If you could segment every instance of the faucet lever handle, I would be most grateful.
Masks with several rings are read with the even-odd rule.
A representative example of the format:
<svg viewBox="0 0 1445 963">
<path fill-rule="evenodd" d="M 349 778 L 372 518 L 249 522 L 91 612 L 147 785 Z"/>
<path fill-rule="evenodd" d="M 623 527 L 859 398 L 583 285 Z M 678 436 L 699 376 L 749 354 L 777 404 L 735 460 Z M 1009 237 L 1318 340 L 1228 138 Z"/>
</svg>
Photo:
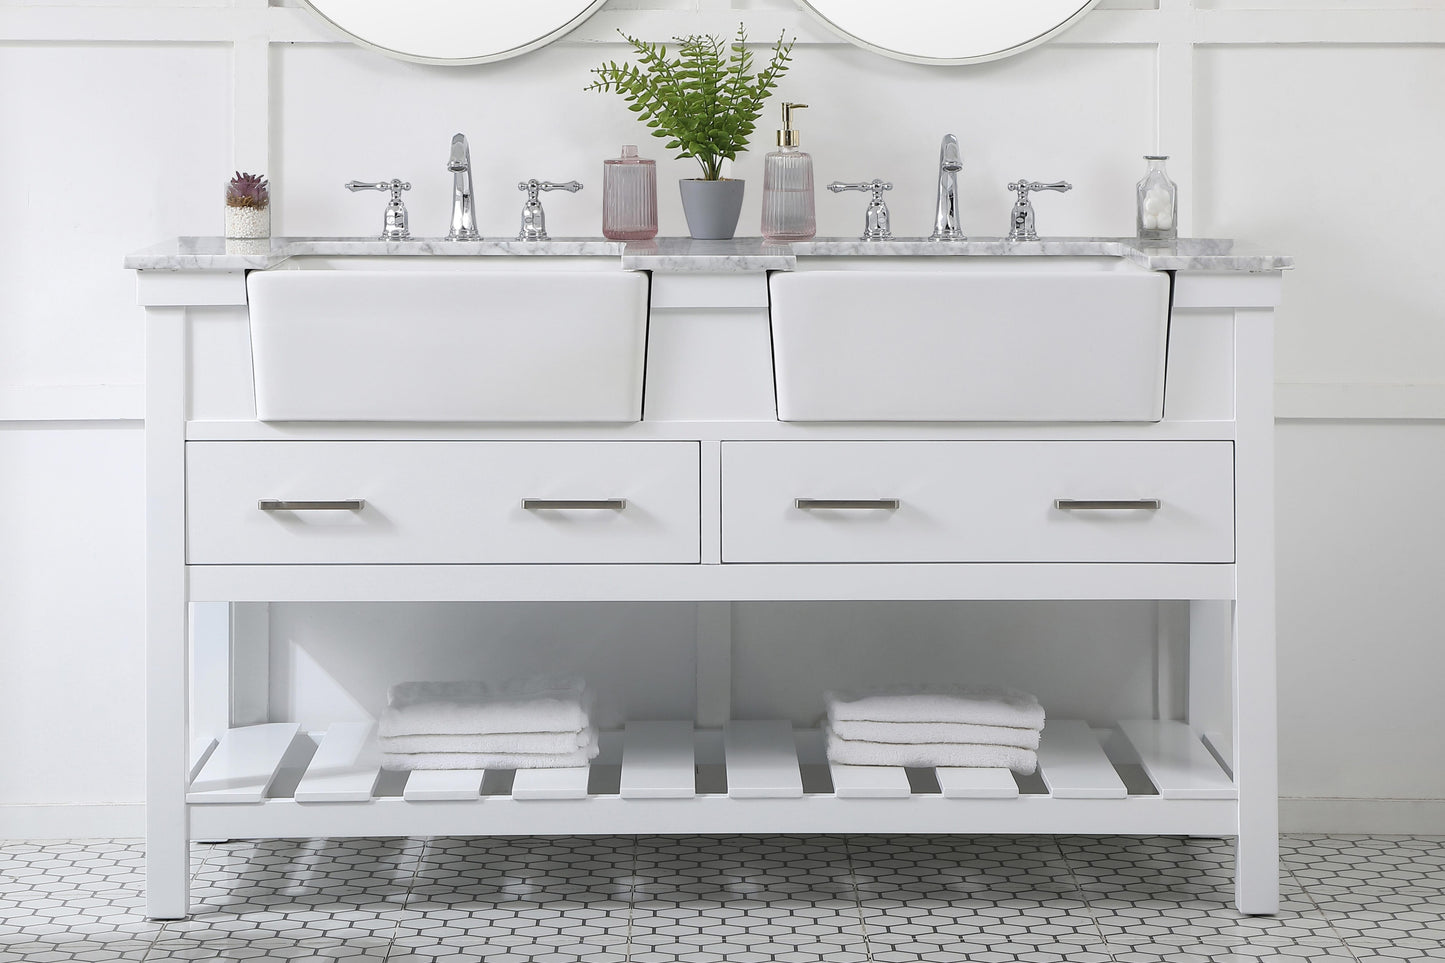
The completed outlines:
<svg viewBox="0 0 1445 963">
<path fill-rule="evenodd" d="M 411 183 L 393 179 L 389 181 L 370 182 L 352 181 L 345 184 L 345 188 L 353 192 L 364 190 L 391 191 L 394 198 L 399 199 L 401 191 L 411 190 Z"/>
<path fill-rule="evenodd" d="M 890 213 L 883 199 L 883 192 L 893 189 L 892 183 L 876 178 L 871 181 L 848 183 L 835 181 L 826 186 L 829 191 L 835 193 L 846 191 L 866 191 L 872 193 L 865 215 L 865 230 L 861 236 L 862 240 L 882 240 L 891 238 Z"/>
<path fill-rule="evenodd" d="M 583 189 L 583 185 L 579 182 L 574 180 L 565 182 L 540 181 L 536 179 L 518 182 L 518 190 L 529 192 L 529 199 L 535 196 L 538 191 L 545 191 L 562 190 L 575 193 Z"/>
<path fill-rule="evenodd" d="M 386 240 L 400 240 L 410 238 L 408 213 L 401 198 L 402 191 L 411 190 L 411 184 L 395 178 L 389 181 L 365 182 L 353 180 L 343 186 L 353 192 L 362 190 L 391 191 L 391 196 L 384 214 L 384 228 L 379 238 Z"/>
<path fill-rule="evenodd" d="M 836 193 L 843 191 L 872 191 L 875 199 L 881 199 L 881 192 L 893 189 L 893 184 L 876 178 L 868 182 L 857 182 L 853 183 L 837 182 L 830 183 L 826 188 L 830 191 Z"/>
<path fill-rule="evenodd" d="M 1022 196 L 1032 191 L 1048 190 L 1061 192 L 1065 192 L 1072 189 L 1072 185 L 1066 181 L 1060 181 L 1046 184 L 1035 181 L 1020 180 L 1011 182 L 1007 185 L 1009 190 L 1018 192 Z"/>
<path fill-rule="evenodd" d="M 540 201 L 539 192 L 546 191 L 561 190 L 574 193 L 583 189 L 583 185 L 577 181 L 559 182 L 541 181 L 534 178 L 518 183 L 518 190 L 527 192 L 527 196 L 521 216 L 521 228 L 518 235 L 518 240 L 548 240 L 545 224 L 545 214 Z"/>
<path fill-rule="evenodd" d="M 1008 240 L 1015 241 L 1037 239 L 1034 210 L 1029 196 L 1030 192 L 1046 190 L 1064 192 L 1071 190 L 1073 186 L 1065 180 L 1049 183 L 1021 179 L 1008 183 L 1008 189 L 1018 193 L 1010 215 L 1011 223 Z"/>
</svg>

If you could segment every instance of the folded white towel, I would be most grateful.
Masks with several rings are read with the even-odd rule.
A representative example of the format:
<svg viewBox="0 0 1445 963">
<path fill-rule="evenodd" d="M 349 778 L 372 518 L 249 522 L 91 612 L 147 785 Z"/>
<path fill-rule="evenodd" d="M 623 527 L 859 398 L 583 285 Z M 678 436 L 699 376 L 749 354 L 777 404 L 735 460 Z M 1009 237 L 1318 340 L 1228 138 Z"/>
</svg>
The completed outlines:
<svg viewBox="0 0 1445 963">
<path fill-rule="evenodd" d="M 555 754 L 575 752 L 578 748 L 585 747 L 597 739 L 595 729 L 584 729 L 574 732 L 433 734 L 419 735 L 383 736 L 378 739 L 381 750 L 388 753 L 423 753 L 438 752 Z"/>
<path fill-rule="evenodd" d="M 830 712 L 828 724 L 840 738 L 890 744 L 926 743 L 945 743 L 1012 746 L 1036 751 L 1040 742 L 1040 733 L 1037 729 L 941 722 L 874 722 L 836 719 Z"/>
<path fill-rule="evenodd" d="M 989 685 L 965 686 L 900 685 L 873 689 L 858 693 L 842 691 L 827 693 L 826 700 L 830 719 L 849 721 L 892 722 L 943 722 L 1020 728 L 1043 729 L 1044 711 L 1034 696 L 1006 687 Z"/>
<path fill-rule="evenodd" d="M 842 739 L 829 729 L 827 736 L 827 757 L 830 762 L 847 765 L 915 767 L 1007 768 L 1024 775 L 1031 774 L 1037 769 L 1036 752 L 1018 747 L 991 745 L 934 743 L 894 744 Z"/>
<path fill-rule="evenodd" d="M 575 733 L 588 728 L 592 694 L 580 680 L 527 679 L 498 687 L 479 681 L 406 682 L 391 687 L 388 706 L 378 723 L 379 737 L 422 735 L 458 735 L 488 733 Z"/>
<path fill-rule="evenodd" d="M 492 769 L 507 770 L 541 768 L 564 768 L 584 766 L 597 755 L 599 750 L 594 729 L 589 744 L 566 753 L 484 753 L 454 752 L 382 753 L 383 768 L 395 770 L 479 770 Z"/>
</svg>

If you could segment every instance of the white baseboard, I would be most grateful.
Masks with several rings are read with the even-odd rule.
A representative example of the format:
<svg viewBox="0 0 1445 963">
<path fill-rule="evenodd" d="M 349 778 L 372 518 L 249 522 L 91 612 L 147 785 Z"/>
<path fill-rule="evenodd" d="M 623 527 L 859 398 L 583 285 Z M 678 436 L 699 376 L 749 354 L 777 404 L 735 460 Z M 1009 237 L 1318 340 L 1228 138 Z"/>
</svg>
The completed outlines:
<svg viewBox="0 0 1445 963">
<path fill-rule="evenodd" d="M 144 836 L 144 803 L 42 805 L 0 805 L 0 840 L 103 839 L 140 838 Z"/>
<path fill-rule="evenodd" d="M 1445 800 L 1431 799 L 1296 798 L 1282 798 L 1279 807 L 1281 832 L 1290 833 L 1357 835 L 1445 835 Z"/>
<path fill-rule="evenodd" d="M 1445 835 L 1445 800 L 1284 798 L 1280 800 L 1280 826 L 1283 833 L 1414 835 Z M 144 834 L 144 805 L 140 803 L 0 806 L 0 840 L 141 838 Z"/>
</svg>

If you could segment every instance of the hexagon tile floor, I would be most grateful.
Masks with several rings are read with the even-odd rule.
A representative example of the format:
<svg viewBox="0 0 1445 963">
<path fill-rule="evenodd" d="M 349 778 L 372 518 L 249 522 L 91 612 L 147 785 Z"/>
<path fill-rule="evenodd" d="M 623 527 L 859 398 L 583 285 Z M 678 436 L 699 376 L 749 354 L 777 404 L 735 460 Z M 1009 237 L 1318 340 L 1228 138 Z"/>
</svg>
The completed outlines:
<svg viewBox="0 0 1445 963">
<path fill-rule="evenodd" d="M 65 963 L 69 961 L 370 960 L 403 963 L 1042 963 L 1255 963 L 1267 961 L 1445 960 L 1445 837 L 1285 837 L 1281 909 L 1275 917 L 1242 917 L 1230 907 L 1231 843 L 1215 840 L 1111 837 L 838 837 L 834 836 L 328 840 L 241 842 L 195 846 L 192 918 L 163 924 L 144 919 L 140 843 L 0 843 L 0 963 Z"/>
</svg>

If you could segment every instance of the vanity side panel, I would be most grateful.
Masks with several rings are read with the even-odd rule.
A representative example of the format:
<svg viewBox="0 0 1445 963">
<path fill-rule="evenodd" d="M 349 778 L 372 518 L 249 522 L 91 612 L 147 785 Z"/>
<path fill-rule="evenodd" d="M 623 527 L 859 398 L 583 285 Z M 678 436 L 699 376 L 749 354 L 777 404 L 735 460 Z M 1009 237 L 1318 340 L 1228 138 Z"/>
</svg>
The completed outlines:
<svg viewBox="0 0 1445 963">
<path fill-rule="evenodd" d="M 253 421 L 256 415 L 252 359 L 247 308 L 243 305 L 191 308 L 187 313 L 189 330 L 187 358 L 190 389 L 188 400 L 188 419 L 211 421 Z"/>
<path fill-rule="evenodd" d="M 1231 421 L 1234 417 L 1234 313 L 1228 308 L 1176 308 L 1172 311 L 1168 340 L 1168 355 L 1164 400 L 1164 420 L 1170 422 L 1201 421 Z"/>
</svg>

